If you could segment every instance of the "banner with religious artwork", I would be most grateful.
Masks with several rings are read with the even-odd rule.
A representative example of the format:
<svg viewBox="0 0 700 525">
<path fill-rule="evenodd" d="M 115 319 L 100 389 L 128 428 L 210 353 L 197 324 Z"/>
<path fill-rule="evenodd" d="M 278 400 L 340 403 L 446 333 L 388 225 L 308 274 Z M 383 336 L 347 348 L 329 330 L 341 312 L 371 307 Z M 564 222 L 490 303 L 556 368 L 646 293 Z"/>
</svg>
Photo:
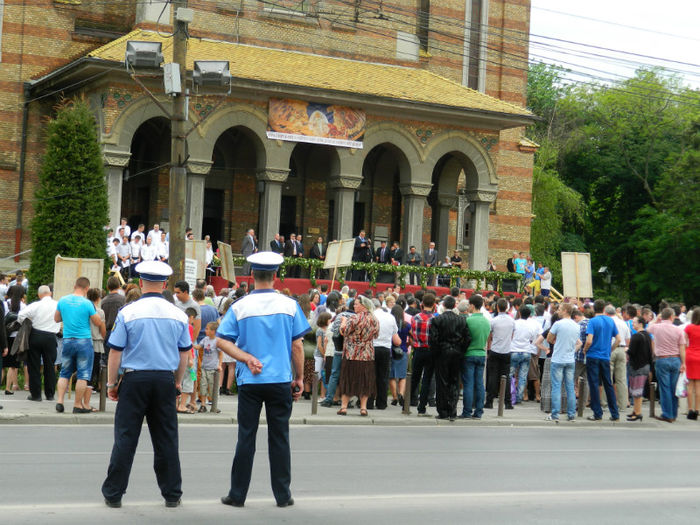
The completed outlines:
<svg viewBox="0 0 700 525">
<path fill-rule="evenodd" d="M 286 99 L 279 99 L 271 98 L 269 102 L 268 125 L 267 137 L 276 140 L 293 141 L 361 149 L 363 145 L 361 140 L 365 132 L 366 116 L 364 111 L 341 106 L 315 103 Z"/>
</svg>

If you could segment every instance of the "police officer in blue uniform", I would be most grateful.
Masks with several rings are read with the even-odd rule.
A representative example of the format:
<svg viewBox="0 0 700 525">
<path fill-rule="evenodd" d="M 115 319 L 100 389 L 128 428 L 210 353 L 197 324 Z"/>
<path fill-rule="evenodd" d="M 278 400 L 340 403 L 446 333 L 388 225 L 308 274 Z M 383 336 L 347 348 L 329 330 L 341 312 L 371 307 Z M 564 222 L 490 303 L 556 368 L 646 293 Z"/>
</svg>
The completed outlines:
<svg viewBox="0 0 700 525">
<path fill-rule="evenodd" d="M 129 477 L 144 418 L 146 418 L 154 449 L 154 468 L 158 484 L 167 507 L 177 507 L 180 503 L 182 482 L 178 449 L 178 427 L 175 400 L 180 387 L 192 344 L 186 314 L 161 296 L 172 270 L 167 264 L 159 261 L 149 261 L 138 264 L 136 269 L 140 276 L 141 298 L 120 310 L 109 338 L 108 381 L 107 385 L 109 398 L 118 402 L 114 425 L 114 443 L 106 479 L 101 488 L 107 506 L 120 508 L 122 496 L 126 491 Z M 119 366 L 125 369 L 121 382 L 117 384 Z"/>
<path fill-rule="evenodd" d="M 231 305 L 217 332 L 217 347 L 236 359 L 236 380 L 238 387 L 238 439 L 231 472 L 231 484 L 229 493 L 221 499 L 222 503 L 237 507 L 243 507 L 247 495 L 251 478 L 257 432 L 262 405 L 265 404 L 268 433 L 268 443 L 272 490 L 278 507 L 285 507 L 295 504 L 290 492 L 291 472 L 291 453 L 289 443 L 289 421 L 292 410 L 292 402 L 299 399 L 303 385 L 303 336 L 311 329 L 297 301 L 277 293 L 273 288 L 275 272 L 284 259 L 281 255 L 271 252 L 259 252 L 248 257 L 255 282 L 255 290 Z"/>
</svg>

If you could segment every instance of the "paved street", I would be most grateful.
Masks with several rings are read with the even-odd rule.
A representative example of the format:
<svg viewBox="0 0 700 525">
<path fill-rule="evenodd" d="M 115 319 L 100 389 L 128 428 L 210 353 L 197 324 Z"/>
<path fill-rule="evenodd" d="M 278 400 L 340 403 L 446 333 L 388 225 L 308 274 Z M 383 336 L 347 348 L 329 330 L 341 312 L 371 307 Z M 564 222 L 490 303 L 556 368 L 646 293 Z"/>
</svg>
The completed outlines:
<svg viewBox="0 0 700 525">
<path fill-rule="evenodd" d="M 301 425 L 292 427 L 293 459 L 293 491 L 297 504 L 289 509 L 276 509 L 270 490 L 265 439 L 266 427 L 261 427 L 252 486 L 245 509 L 226 508 L 217 501 L 226 491 L 235 438 L 235 425 L 181 425 L 181 454 L 184 477 L 183 505 L 178 509 L 164 509 L 151 467 L 152 451 L 145 428 L 122 510 L 108 509 L 103 505 L 99 488 L 105 474 L 112 440 L 111 425 L 3 425 L 0 460 L 3 482 L 0 515 L 11 517 L 13 523 L 74 523 L 87 521 L 105 523 L 219 523 L 237 518 L 249 523 L 400 523 L 666 523 L 695 522 L 700 504 L 700 446 L 697 431 L 679 427 L 664 429 L 600 428 L 571 425 L 528 427 L 471 427 L 323 426 Z"/>
</svg>

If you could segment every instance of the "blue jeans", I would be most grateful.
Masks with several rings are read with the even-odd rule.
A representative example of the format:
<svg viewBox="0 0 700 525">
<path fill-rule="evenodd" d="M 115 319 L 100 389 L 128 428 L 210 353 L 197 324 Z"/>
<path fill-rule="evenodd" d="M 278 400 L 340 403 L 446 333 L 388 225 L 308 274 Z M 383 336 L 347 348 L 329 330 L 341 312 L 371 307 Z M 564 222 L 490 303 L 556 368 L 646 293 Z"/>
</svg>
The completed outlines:
<svg viewBox="0 0 700 525">
<path fill-rule="evenodd" d="M 484 380 L 485 356 L 467 356 L 463 358 L 462 365 L 463 399 L 463 406 L 462 417 L 481 417 L 483 412 L 485 392 L 484 385 Z M 474 405 L 474 411 L 471 410 Z"/>
<path fill-rule="evenodd" d="M 557 418 L 561 410 L 561 388 L 563 379 L 567 397 L 567 414 L 568 418 L 574 418 L 576 410 L 576 400 L 574 388 L 574 375 L 575 363 L 557 363 L 551 362 L 551 397 L 552 401 L 551 414 L 551 418 Z"/>
<path fill-rule="evenodd" d="M 517 393 L 516 402 L 518 403 L 522 402 L 525 388 L 527 384 L 527 381 L 531 356 L 530 352 L 516 352 L 511 354 L 510 360 L 511 368 L 511 377 L 517 377 Z"/>
<path fill-rule="evenodd" d="M 62 359 L 60 375 L 61 378 L 70 378 L 77 369 L 77 380 L 91 381 L 94 355 L 92 339 L 64 338 L 63 342 Z"/>
<path fill-rule="evenodd" d="M 619 414 L 615 392 L 612 383 L 610 372 L 610 361 L 606 360 L 588 357 L 586 361 L 586 369 L 589 388 L 591 408 L 596 418 L 601 419 L 603 415 L 603 411 L 601 406 L 599 388 L 602 379 L 611 416 L 614 419 L 619 419 Z"/>
<path fill-rule="evenodd" d="M 668 358 L 657 358 L 654 365 L 659 389 L 660 401 L 662 412 L 662 417 L 669 419 L 676 419 L 678 412 L 678 400 L 675 394 L 676 383 L 679 377 L 681 362 L 678 357 L 672 357 Z"/>
<path fill-rule="evenodd" d="M 327 392 L 326 396 L 325 401 L 332 403 L 339 380 L 341 366 L 342 360 L 342 353 L 335 352 L 333 359 L 331 375 L 328 381 L 328 385 L 326 391 Z"/>
</svg>

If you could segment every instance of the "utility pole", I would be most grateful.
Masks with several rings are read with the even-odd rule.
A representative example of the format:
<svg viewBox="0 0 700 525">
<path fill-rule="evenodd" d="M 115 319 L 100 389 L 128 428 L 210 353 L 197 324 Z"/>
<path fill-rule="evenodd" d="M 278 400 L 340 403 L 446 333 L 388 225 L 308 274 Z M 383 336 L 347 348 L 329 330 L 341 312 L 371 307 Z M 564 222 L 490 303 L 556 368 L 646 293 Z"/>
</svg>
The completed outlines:
<svg viewBox="0 0 700 525">
<path fill-rule="evenodd" d="M 175 33 L 173 39 L 173 62 L 179 65 L 182 89 L 173 95 L 173 112 L 171 120 L 171 154 L 169 196 L 169 218 L 170 222 L 169 261 L 173 269 L 173 274 L 171 280 L 171 289 L 176 281 L 184 279 L 185 246 L 185 215 L 187 186 L 186 147 L 186 132 L 185 128 L 187 107 L 187 36 L 188 22 L 179 20 L 177 14 L 179 8 L 187 8 L 187 0 L 172 0 Z"/>
</svg>

